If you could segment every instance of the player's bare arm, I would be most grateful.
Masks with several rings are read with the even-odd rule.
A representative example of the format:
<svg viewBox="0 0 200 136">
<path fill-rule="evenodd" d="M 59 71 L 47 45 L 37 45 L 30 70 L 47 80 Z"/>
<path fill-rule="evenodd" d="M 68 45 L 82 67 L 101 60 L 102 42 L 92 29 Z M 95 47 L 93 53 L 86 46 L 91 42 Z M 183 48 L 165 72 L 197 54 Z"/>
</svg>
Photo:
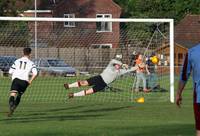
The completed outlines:
<svg viewBox="0 0 200 136">
<path fill-rule="evenodd" d="M 185 86 L 185 83 L 181 81 L 179 81 L 178 90 L 177 89 L 176 100 L 176 105 L 179 107 L 181 107 L 182 101 L 182 93 Z"/>
</svg>

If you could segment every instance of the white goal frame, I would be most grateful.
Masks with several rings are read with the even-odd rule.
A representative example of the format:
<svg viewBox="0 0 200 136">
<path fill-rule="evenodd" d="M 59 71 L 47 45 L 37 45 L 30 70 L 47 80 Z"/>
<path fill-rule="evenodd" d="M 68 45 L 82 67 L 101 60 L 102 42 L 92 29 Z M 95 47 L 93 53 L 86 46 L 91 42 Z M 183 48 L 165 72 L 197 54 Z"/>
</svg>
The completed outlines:
<svg viewBox="0 0 200 136">
<path fill-rule="evenodd" d="M 0 21 L 31 21 L 35 22 L 40 21 L 46 21 L 61 22 L 65 21 L 72 22 L 108 22 L 135 22 L 142 23 L 146 22 L 157 23 L 155 22 L 169 23 L 169 36 L 170 54 L 170 102 L 173 103 L 174 103 L 174 20 L 172 19 L 134 19 L 116 18 L 80 18 L 56 18 L 32 17 L 0 17 Z M 37 46 L 36 47 L 37 49 Z"/>
</svg>

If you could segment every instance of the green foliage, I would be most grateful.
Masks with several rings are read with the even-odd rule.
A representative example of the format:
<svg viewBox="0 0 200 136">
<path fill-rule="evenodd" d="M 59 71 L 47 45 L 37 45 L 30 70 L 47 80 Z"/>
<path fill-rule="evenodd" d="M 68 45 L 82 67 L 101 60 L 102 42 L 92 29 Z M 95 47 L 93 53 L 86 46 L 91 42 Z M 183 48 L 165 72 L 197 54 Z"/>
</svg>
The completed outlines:
<svg viewBox="0 0 200 136">
<path fill-rule="evenodd" d="M 129 18 L 172 18 L 176 21 L 174 22 L 177 23 L 187 14 L 200 14 L 200 1 L 198 0 L 171 0 L 113 0 L 122 7 L 123 11 L 122 12 L 122 16 L 120 17 Z M 125 25 L 128 31 L 128 37 L 132 39 L 130 36 L 133 36 L 138 33 L 142 34 L 146 34 L 143 37 L 147 39 L 151 36 L 155 29 L 155 24 L 144 24 L 134 23 L 130 23 Z M 168 25 L 167 25 L 163 23 L 163 24 L 159 26 L 159 29 L 165 34 L 167 29 L 168 31 Z"/>
<path fill-rule="evenodd" d="M 4 22 L 0 24 L 0 46 L 17 47 L 23 47 L 28 45 L 29 37 L 28 30 L 28 26 L 26 22 Z"/>
<path fill-rule="evenodd" d="M 23 22 L 17 22 L 1 21 L 0 24 L 0 36 L 1 46 L 12 46 L 16 47 L 17 46 L 27 46 L 28 42 L 28 28 L 27 23 Z M 17 16 L 18 14 L 20 9 L 17 9 L 16 4 L 17 0 L 0 0 L 0 16 Z M 30 2 L 30 0 L 20 0 L 23 2 Z"/>
<path fill-rule="evenodd" d="M 127 1 L 121 0 L 113 0 L 122 7 L 123 11 L 123 12 L 122 16 L 125 17 L 144 18 L 171 18 L 175 19 L 175 22 L 177 22 L 181 20 L 186 14 L 200 14 L 200 1 L 198 0 L 174 0 L 125 0 Z"/>
<path fill-rule="evenodd" d="M 16 16 L 16 12 L 15 5 L 14 7 L 15 1 L 13 0 L 1 0 L 0 3 L 0 16 L 7 16 L 12 15 Z"/>
<path fill-rule="evenodd" d="M 22 10 L 24 10 L 29 7 L 29 6 L 32 1 L 32 0 L 0 0 L 0 16 L 17 16 L 19 11 Z M 16 7 L 16 2 L 19 1 L 17 2 L 22 1 L 20 2 L 24 3 L 24 6 L 20 7 Z"/>
</svg>

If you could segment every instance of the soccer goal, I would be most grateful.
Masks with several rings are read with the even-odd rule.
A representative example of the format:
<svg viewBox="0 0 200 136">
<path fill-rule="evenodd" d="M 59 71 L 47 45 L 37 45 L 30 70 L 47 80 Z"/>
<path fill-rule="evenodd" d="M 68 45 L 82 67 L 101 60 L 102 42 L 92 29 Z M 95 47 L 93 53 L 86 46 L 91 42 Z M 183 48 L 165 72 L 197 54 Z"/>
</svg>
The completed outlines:
<svg viewBox="0 0 200 136">
<path fill-rule="evenodd" d="M 24 101 L 28 100 L 34 102 L 63 102 L 67 100 L 66 94 L 69 92 L 76 92 L 87 88 L 88 87 L 65 90 L 63 84 L 67 82 L 70 83 L 88 78 L 92 76 L 100 74 L 112 58 L 114 58 L 118 53 L 123 55 L 122 61 L 130 67 L 134 66 L 135 59 L 137 54 L 142 54 L 145 61 L 147 61 L 151 56 L 153 54 L 158 57 L 159 62 L 153 66 L 149 66 L 150 71 L 154 76 L 153 82 L 146 73 L 147 85 L 147 89 L 152 84 L 156 85 L 153 91 L 145 94 L 141 88 L 139 92 L 135 92 L 136 78 L 136 72 L 131 72 L 120 76 L 103 91 L 89 96 L 75 98 L 74 100 L 111 101 L 111 102 L 132 101 L 140 96 L 145 96 L 146 100 L 161 101 L 169 101 L 174 102 L 174 27 L 173 19 L 133 19 L 97 18 L 50 18 L 14 17 L 0 17 L 0 31 L 1 80 L 2 85 L 0 87 L 1 94 L 0 99 L 1 101 L 5 100 L 10 88 L 10 80 L 7 73 L 10 65 L 16 58 L 21 57 L 23 48 L 28 47 L 32 47 L 32 60 L 36 63 L 39 70 L 39 75 L 38 77 L 24 95 L 23 99 Z M 1 59 L 2 57 L 7 57 L 7 59 Z M 143 87 L 142 82 L 139 88 Z"/>
</svg>

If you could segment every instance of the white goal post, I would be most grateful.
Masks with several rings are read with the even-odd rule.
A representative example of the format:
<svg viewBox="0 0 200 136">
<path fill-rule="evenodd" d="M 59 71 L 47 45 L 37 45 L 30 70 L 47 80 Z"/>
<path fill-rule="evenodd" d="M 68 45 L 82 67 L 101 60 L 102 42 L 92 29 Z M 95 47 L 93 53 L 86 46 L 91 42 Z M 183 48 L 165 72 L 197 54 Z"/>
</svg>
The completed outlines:
<svg viewBox="0 0 200 136">
<path fill-rule="evenodd" d="M 63 21 L 72 22 L 114 22 L 123 22 L 127 23 L 128 22 L 145 23 L 149 22 L 152 23 L 169 23 L 169 37 L 170 55 L 170 102 L 174 103 L 174 20 L 172 19 L 135 19 L 117 18 L 56 18 L 32 17 L 0 17 L 0 21 L 29 21 L 36 22 L 41 21 L 46 22 L 44 21 L 61 22 L 65 22 Z"/>
</svg>

